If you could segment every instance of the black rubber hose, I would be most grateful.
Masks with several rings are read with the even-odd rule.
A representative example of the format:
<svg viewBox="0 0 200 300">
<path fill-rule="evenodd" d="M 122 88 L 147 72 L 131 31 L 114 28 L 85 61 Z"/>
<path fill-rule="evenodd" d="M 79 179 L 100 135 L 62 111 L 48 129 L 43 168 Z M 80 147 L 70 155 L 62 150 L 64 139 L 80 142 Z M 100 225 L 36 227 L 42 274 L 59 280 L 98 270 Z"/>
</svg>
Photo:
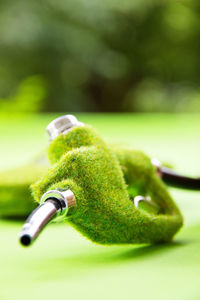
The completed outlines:
<svg viewBox="0 0 200 300">
<path fill-rule="evenodd" d="M 164 167 L 160 167 L 159 170 L 159 174 L 160 174 L 163 181 L 170 186 L 178 188 L 186 189 L 191 190 L 200 190 L 200 178 L 193 178 L 185 176 L 180 175 L 168 168 Z"/>
</svg>

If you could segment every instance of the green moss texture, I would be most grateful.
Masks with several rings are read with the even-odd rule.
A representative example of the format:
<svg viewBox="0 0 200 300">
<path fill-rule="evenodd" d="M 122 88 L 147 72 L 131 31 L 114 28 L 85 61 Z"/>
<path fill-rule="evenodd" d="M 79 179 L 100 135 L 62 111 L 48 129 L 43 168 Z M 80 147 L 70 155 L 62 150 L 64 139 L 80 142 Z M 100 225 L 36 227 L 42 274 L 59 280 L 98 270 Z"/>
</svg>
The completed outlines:
<svg viewBox="0 0 200 300">
<path fill-rule="evenodd" d="M 71 129 L 64 137 L 61 135 L 52 142 L 49 148 L 49 157 L 50 161 L 53 165 L 48 171 L 37 183 L 32 186 L 32 189 L 35 200 L 39 202 L 43 193 L 49 190 L 57 188 L 71 189 L 75 194 L 77 205 L 70 209 L 66 221 L 88 238 L 97 243 L 104 244 L 155 243 L 166 241 L 170 241 L 174 235 L 182 225 L 183 220 L 179 210 L 168 192 L 166 187 L 157 174 L 149 158 L 143 153 L 139 151 L 128 149 L 121 149 L 107 146 L 94 130 L 88 126 Z M 133 198 L 137 195 L 151 196 L 152 201 L 157 204 L 159 210 L 155 212 L 149 209 L 135 208 Z"/>
</svg>

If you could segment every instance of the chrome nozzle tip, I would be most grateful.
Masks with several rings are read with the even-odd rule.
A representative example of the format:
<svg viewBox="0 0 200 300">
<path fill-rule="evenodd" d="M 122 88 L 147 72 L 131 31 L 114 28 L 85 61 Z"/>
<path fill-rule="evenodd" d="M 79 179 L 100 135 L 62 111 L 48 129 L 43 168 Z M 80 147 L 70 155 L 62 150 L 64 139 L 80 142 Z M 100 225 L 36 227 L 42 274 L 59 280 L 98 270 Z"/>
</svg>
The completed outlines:
<svg viewBox="0 0 200 300">
<path fill-rule="evenodd" d="M 20 242 L 23 246 L 27 247 L 27 246 L 31 245 L 32 241 L 32 239 L 30 235 L 26 234 L 22 235 L 20 238 Z"/>
<path fill-rule="evenodd" d="M 76 205 L 75 196 L 71 190 L 61 190 L 63 191 L 56 190 L 52 190 L 47 192 L 43 195 L 41 199 L 41 203 L 30 215 L 23 226 L 22 230 L 19 237 L 19 240 L 22 245 L 26 247 L 32 244 L 36 239 L 40 233 L 47 224 L 54 219 L 65 219 L 69 207 Z"/>
</svg>

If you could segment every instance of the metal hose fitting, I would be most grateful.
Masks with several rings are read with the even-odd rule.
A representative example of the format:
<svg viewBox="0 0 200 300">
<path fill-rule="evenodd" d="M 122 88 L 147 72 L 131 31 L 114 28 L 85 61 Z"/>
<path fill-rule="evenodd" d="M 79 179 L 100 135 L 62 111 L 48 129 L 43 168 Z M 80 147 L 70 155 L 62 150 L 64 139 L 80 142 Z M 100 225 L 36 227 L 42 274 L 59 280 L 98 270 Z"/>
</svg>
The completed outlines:
<svg viewBox="0 0 200 300">
<path fill-rule="evenodd" d="M 52 190 L 45 193 L 41 198 L 40 204 L 30 215 L 23 226 L 22 230 L 20 234 L 20 241 L 22 245 L 27 246 L 33 243 L 43 229 L 50 221 L 54 220 L 63 220 L 66 216 L 69 208 L 76 205 L 75 196 L 71 190 Z"/>
</svg>

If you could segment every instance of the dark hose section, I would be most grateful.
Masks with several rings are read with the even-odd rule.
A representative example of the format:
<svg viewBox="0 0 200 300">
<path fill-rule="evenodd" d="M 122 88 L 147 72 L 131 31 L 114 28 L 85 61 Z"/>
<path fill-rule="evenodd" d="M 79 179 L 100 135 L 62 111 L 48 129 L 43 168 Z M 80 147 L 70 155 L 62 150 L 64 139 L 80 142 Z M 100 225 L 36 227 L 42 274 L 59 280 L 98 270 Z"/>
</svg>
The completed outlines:
<svg viewBox="0 0 200 300">
<path fill-rule="evenodd" d="M 200 190 L 200 178 L 193 178 L 185 176 L 180 175 L 168 168 L 164 167 L 160 167 L 159 170 L 159 174 L 160 174 L 163 181 L 167 184 L 173 187 L 191 190 Z"/>
</svg>

